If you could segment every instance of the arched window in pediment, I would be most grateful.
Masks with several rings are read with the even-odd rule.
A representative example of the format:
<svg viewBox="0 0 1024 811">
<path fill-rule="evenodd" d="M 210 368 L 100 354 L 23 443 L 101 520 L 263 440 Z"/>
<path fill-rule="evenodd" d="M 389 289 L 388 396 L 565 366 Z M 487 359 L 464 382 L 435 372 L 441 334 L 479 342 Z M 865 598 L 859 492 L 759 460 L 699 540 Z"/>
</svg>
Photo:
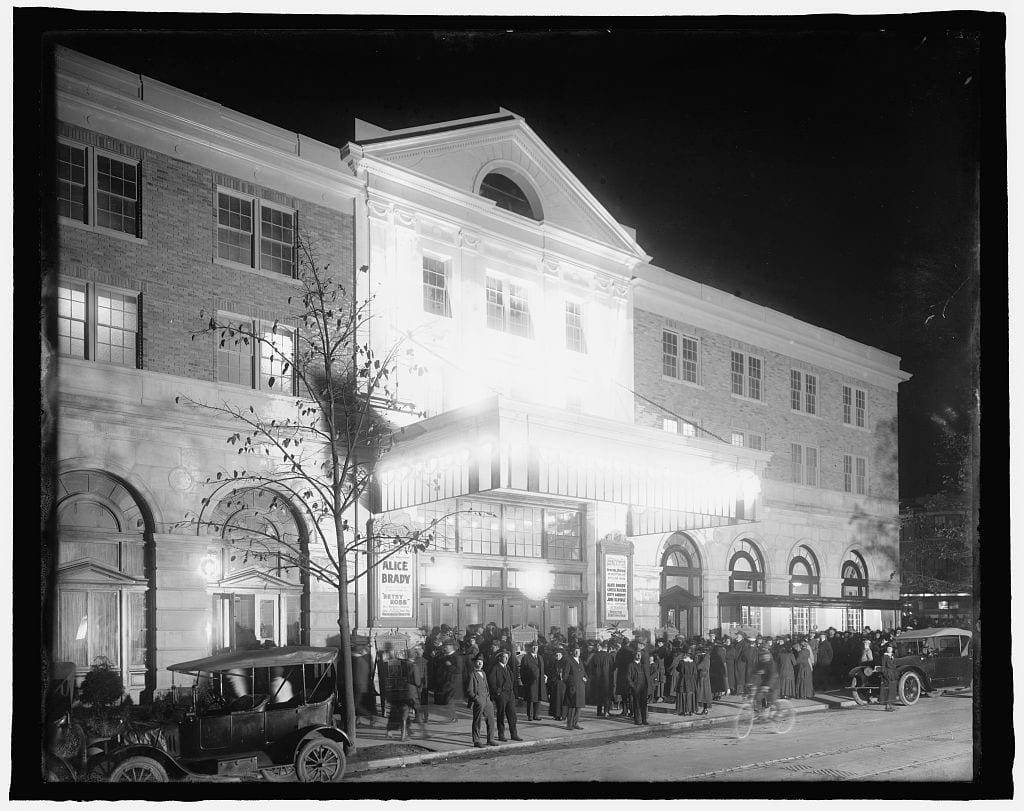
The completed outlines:
<svg viewBox="0 0 1024 811">
<path fill-rule="evenodd" d="M 539 201 L 533 192 L 511 176 L 511 171 L 502 169 L 490 172 L 482 180 L 479 191 L 480 195 L 495 202 L 497 207 L 539 222 L 543 217 Z"/>
</svg>

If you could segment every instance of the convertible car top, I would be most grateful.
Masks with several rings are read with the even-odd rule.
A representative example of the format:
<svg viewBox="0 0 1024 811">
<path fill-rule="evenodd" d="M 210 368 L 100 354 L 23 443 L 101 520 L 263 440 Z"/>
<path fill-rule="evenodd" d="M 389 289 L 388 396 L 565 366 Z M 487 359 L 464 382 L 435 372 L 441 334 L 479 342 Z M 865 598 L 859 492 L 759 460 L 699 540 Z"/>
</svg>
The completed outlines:
<svg viewBox="0 0 1024 811">
<path fill-rule="evenodd" d="M 954 635 L 972 636 L 972 631 L 957 628 L 945 627 L 934 627 L 925 629 L 902 632 L 896 640 L 929 638 Z"/>
<path fill-rule="evenodd" d="M 338 648 L 328 648 L 297 646 L 285 646 L 272 648 L 236 651 L 170 665 L 167 669 L 176 672 L 216 672 L 247 668 L 281 667 L 310 664 L 331 664 L 337 658 Z"/>
</svg>

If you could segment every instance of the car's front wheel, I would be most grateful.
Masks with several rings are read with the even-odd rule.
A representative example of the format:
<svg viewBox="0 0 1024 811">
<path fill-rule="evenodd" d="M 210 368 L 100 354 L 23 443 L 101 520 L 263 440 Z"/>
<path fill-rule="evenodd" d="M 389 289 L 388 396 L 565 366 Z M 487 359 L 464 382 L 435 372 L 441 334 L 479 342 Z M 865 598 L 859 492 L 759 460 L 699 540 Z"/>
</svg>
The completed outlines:
<svg viewBox="0 0 1024 811">
<path fill-rule="evenodd" d="M 318 737 L 305 742 L 300 748 L 296 757 L 296 774 L 300 782 L 340 782 L 343 778 L 346 765 L 343 745 L 328 738 Z"/>
<path fill-rule="evenodd" d="M 110 773 L 109 782 L 168 782 L 167 772 L 159 762 L 151 758 L 143 756 L 132 756 L 119 763 Z"/>
<path fill-rule="evenodd" d="M 909 706 L 915 705 L 921 696 L 922 690 L 922 686 L 920 678 L 916 672 L 908 671 L 899 678 L 898 687 L 898 694 L 901 701 L 904 705 Z"/>
<path fill-rule="evenodd" d="M 871 703 L 872 694 L 877 691 L 872 690 L 866 686 L 866 680 L 859 676 L 854 676 L 850 684 L 851 696 L 854 701 L 859 705 L 866 705 Z"/>
</svg>

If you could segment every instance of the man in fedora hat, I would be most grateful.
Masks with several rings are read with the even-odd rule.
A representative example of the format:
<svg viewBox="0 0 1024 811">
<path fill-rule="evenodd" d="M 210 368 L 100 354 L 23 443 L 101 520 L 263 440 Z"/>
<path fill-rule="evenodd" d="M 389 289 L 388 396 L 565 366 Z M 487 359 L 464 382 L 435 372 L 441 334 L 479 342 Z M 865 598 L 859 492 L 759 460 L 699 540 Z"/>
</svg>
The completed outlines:
<svg viewBox="0 0 1024 811">
<path fill-rule="evenodd" d="M 495 717 L 493 705 L 491 701 L 488 680 L 483 670 L 483 656 L 477 653 L 472 661 L 473 669 L 468 680 L 466 694 L 473 712 L 472 719 L 472 739 L 474 747 L 483 748 L 485 744 L 481 741 L 480 732 L 481 720 L 485 721 L 487 729 L 487 746 L 498 746 L 494 738 Z"/>
<path fill-rule="evenodd" d="M 518 741 L 523 740 L 518 736 L 515 701 L 515 691 L 516 679 L 509 665 L 510 652 L 506 649 L 500 647 L 496 654 L 496 661 L 490 672 L 488 679 L 497 721 L 499 741 L 506 741 L 505 728 L 507 723 L 511 740 Z"/>
</svg>

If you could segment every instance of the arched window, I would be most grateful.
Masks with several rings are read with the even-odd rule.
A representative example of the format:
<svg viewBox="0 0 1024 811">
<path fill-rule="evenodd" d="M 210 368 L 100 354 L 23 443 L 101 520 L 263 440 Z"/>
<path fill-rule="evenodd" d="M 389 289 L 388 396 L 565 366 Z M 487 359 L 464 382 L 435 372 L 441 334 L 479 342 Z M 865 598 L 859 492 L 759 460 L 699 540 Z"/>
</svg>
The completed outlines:
<svg viewBox="0 0 1024 811">
<path fill-rule="evenodd" d="M 59 476 L 57 512 L 58 527 L 55 659 L 73 662 L 79 672 L 84 672 L 101 656 L 122 674 L 123 681 L 136 701 L 146 682 L 149 642 L 147 623 L 149 575 L 146 563 L 147 521 L 139 501 L 126 485 L 107 473 L 96 471 L 72 471 Z"/>
<path fill-rule="evenodd" d="M 303 599 L 308 590 L 308 572 L 300 561 L 306 553 L 306 538 L 288 500 L 269 488 L 245 488 L 231 492 L 219 501 L 207 520 L 199 528 L 220 541 L 211 545 L 204 567 L 213 604 L 210 633 L 211 649 L 216 650 L 252 648 L 269 640 L 278 645 L 303 644 Z"/>
<path fill-rule="evenodd" d="M 842 588 L 842 596 L 866 598 L 868 593 L 867 569 L 863 559 L 860 554 L 854 551 L 847 560 L 842 563 L 841 574 L 843 579 Z"/>
<path fill-rule="evenodd" d="M 660 601 L 663 626 L 674 628 L 686 637 L 700 632 L 701 620 L 702 571 L 699 551 L 691 538 L 678 532 L 671 540 L 662 558 L 661 595 Z"/>
<path fill-rule="evenodd" d="M 812 550 L 806 546 L 799 546 L 789 566 L 790 580 L 790 595 L 820 595 L 820 575 L 817 560 Z"/>
<path fill-rule="evenodd" d="M 518 183 L 510 177 L 503 171 L 495 171 L 487 174 L 481 183 L 479 192 L 481 196 L 494 201 L 499 208 L 506 210 L 537 221 L 542 219 L 539 203 L 536 199 L 536 195 L 529 193 Z"/>
<path fill-rule="evenodd" d="M 746 540 L 741 540 L 736 546 L 729 562 L 730 576 L 730 592 L 764 593 L 764 580 L 765 580 L 763 560 L 757 546 Z"/>
</svg>

